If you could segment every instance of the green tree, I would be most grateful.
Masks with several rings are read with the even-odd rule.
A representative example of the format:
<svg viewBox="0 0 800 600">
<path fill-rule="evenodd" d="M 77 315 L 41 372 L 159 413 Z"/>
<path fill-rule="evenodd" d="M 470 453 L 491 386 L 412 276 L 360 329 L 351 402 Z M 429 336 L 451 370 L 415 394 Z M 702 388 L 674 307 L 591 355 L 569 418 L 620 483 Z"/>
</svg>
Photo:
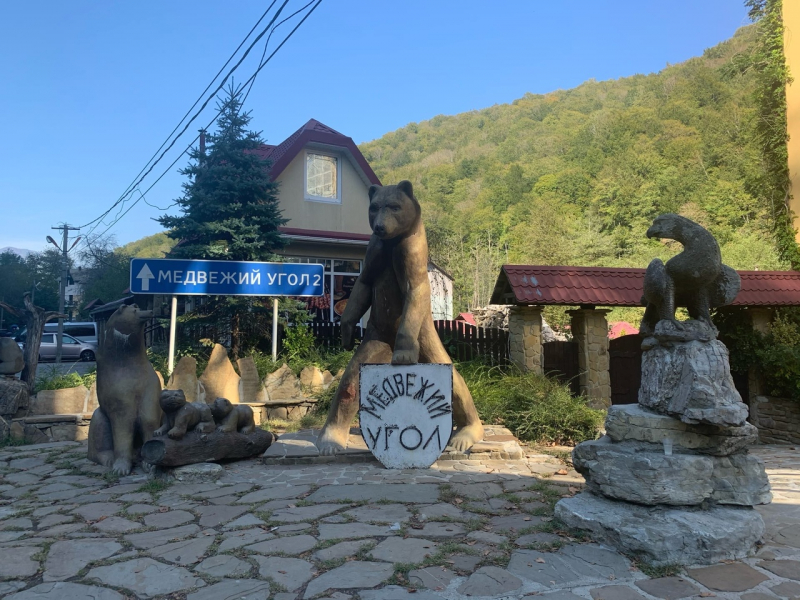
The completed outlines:
<svg viewBox="0 0 800 600">
<path fill-rule="evenodd" d="M 180 171 L 190 179 L 183 186 L 183 195 L 175 201 L 182 214 L 178 216 L 163 216 L 158 220 L 168 231 L 169 237 L 181 241 L 169 251 L 171 257 L 202 259 L 260 261 L 274 259 L 274 251 L 285 245 L 277 228 L 286 222 L 278 206 L 277 183 L 270 180 L 268 172 L 269 162 L 262 159 L 256 150 L 264 143 L 259 133 L 247 130 L 251 117 L 249 112 L 241 112 L 242 105 L 232 85 L 227 91 L 227 96 L 218 102 L 217 131 L 207 136 L 207 150 L 193 149 L 189 166 Z M 245 342 L 240 324 L 242 312 L 258 310 L 259 306 L 251 300 L 220 297 L 206 304 L 203 310 L 205 317 L 230 323 L 232 353 L 238 356 Z"/>
<path fill-rule="evenodd" d="M 86 305 L 96 299 L 109 302 L 119 299 L 130 284 L 130 256 L 119 248 L 115 249 L 113 238 L 89 240 L 82 250 L 80 256 L 83 267 L 87 274 L 83 287 L 83 301 L 82 312 Z M 88 318 L 88 314 L 83 312 L 84 316 Z"/>
</svg>

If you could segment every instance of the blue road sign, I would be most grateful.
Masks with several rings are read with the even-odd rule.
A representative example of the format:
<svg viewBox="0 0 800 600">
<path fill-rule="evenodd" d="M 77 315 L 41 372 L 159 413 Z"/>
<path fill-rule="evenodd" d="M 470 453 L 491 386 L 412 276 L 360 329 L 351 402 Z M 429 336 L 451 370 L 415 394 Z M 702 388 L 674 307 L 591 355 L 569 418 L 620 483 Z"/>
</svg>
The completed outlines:
<svg viewBox="0 0 800 600">
<path fill-rule="evenodd" d="M 133 294 L 198 295 L 283 296 L 321 296 L 324 292 L 323 265 L 311 264 L 203 260 L 163 259 L 145 259 L 133 258 L 131 262 L 130 289 Z"/>
</svg>

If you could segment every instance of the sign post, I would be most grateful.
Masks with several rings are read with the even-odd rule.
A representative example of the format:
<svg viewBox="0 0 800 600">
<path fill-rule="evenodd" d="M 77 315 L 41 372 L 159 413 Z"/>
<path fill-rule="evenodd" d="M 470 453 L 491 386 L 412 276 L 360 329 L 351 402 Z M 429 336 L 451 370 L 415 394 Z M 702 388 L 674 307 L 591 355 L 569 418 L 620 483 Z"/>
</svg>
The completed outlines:
<svg viewBox="0 0 800 600">
<path fill-rule="evenodd" d="M 147 259 L 135 258 L 131 260 L 130 291 L 134 294 L 160 294 L 172 296 L 170 321 L 169 370 L 171 374 L 174 364 L 174 350 L 178 295 L 275 296 L 322 296 L 324 292 L 324 273 L 322 264 L 310 264 L 180 259 Z M 273 360 L 277 360 L 277 315 L 278 303 L 276 297 L 273 302 Z"/>
<path fill-rule="evenodd" d="M 413 365 L 361 364 L 360 377 L 359 421 L 363 439 L 374 456 L 387 468 L 428 468 L 437 460 L 448 443 L 452 432 L 452 392 L 453 368 L 451 364 L 417 364 Z"/>
</svg>

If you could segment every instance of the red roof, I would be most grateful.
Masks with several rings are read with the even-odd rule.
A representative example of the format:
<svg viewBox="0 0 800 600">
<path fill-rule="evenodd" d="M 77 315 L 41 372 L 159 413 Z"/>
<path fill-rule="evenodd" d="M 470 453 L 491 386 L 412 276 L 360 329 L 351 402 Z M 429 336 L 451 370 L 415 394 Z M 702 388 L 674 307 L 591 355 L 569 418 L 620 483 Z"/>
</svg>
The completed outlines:
<svg viewBox="0 0 800 600">
<path fill-rule="evenodd" d="M 553 266 L 504 265 L 498 278 L 490 302 L 498 304 L 545 305 L 640 306 L 645 269 L 626 268 Z M 742 281 L 742 288 L 732 304 L 739 306 L 800 306 L 800 271 L 738 271 Z"/>
<path fill-rule="evenodd" d="M 259 156 L 272 162 L 270 175 L 273 180 L 279 176 L 303 148 L 310 143 L 314 143 L 338 147 L 346 150 L 365 178 L 372 184 L 381 185 L 380 181 L 351 138 L 346 136 L 314 119 L 311 119 L 278 145 L 263 145 L 255 151 Z"/>
<path fill-rule="evenodd" d="M 463 321 L 472 325 L 476 325 L 476 322 L 472 313 L 466 312 L 462 312 L 454 319 L 457 321 Z"/>
</svg>

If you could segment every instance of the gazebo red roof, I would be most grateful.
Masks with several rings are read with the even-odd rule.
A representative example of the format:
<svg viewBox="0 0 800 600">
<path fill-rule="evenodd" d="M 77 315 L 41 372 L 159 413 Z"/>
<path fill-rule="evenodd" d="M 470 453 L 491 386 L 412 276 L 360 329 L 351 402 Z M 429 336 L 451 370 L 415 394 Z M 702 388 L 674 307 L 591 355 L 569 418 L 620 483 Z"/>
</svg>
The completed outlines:
<svg viewBox="0 0 800 600">
<path fill-rule="evenodd" d="M 627 268 L 514 265 L 503 265 L 491 298 L 491 303 L 518 305 L 581 305 L 604 306 L 641 306 L 641 300 L 645 269 Z M 800 271 L 738 271 L 742 281 L 742 288 L 732 304 L 736 306 L 800 306 Z"/>
</svg>

